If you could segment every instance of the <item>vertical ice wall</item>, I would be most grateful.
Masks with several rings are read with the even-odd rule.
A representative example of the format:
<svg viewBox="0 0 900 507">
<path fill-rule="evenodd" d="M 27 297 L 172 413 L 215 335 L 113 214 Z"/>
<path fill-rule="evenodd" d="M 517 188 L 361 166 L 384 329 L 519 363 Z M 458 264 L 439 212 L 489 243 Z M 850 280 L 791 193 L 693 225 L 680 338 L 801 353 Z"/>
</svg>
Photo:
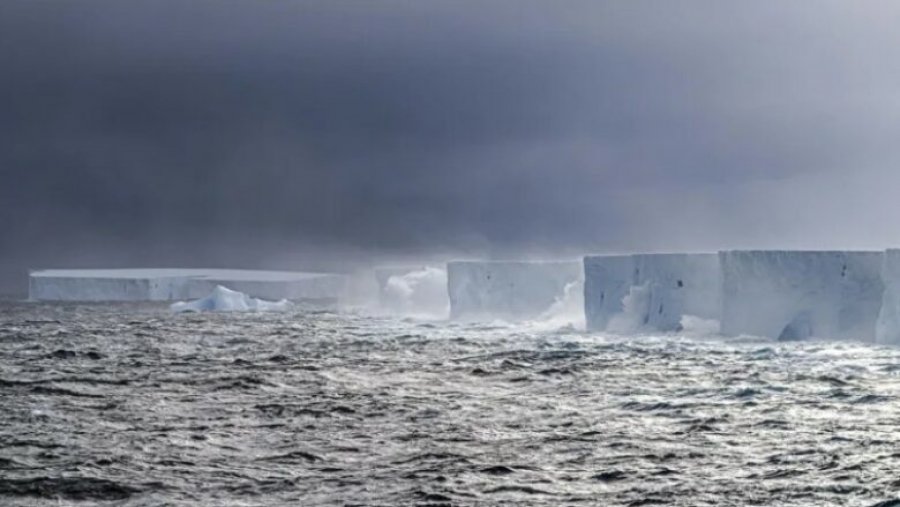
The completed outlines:
<svg viewBox="0 0 900 507">
<path fill-rule="evenodd" d="M 159 301 L 191 297 L 191 290 L 186 270 L 168 269 L 156 270 L 48 270 L 32 272 L 29 277 L 29 297 L 34 300 L 55 301 Z"/>
<path fill-rule="evenodd" d="M 689 315 L 710 319 L 718 319 L 720 312 L 721 273 L 717 254 L 636 254 L 638 255 L 590 256 L 584 258 L 585 284 L 585 316 L 588 329 L 627 332 L 642 330 L 672 331 L 680 328 L 682 317 Z"/>
<path fill-rule="evenodd" d="M 582 279 L 582 266 L 580 262 L 468 261 L 457 261 L 447 263 L 448 289 L 452 318 L 498 318 L 511 319 L 534 318 L 540 316 L 565 296 L 566 287 Z"/>
<path fill-rule="evenodd" d="M 876 321 L 881 308 L 884 289 L 881 276 L 883 256 L 881 252 L 804 251 L 728 251 L 720 253 L 723 276 L 723 306 L 721 326 L 723 334 L 732 335 L 747 334 L 787 340 L 804 339 L 810 337 L 874 341 L 876 332 Z"/>
<path fill-rule="evenodd" d="M 204 269 L 149 269 L 51 270 L 33 271 L 29 278 L 29 297 L 34 300 L 57 301 L 159 301 L 203 297 L 219 285 L 267 299 L 289 299 L 328 302 L 335 301 L 344 289 L 345 277 L 337 274 L 244 270 Z"/>
<path fill-rule="evenodd" d="M 885 251 L 882 268 L 882 278 L 884 289 L 882 303 L 876 327 L 876 339 L 877 343 L 894 344 L 900 344 L 900 250 L 893 249 Z"/>
<path fill-rule="evenodd" d="M 585 256 L 584 261 L 584 300 L 586 327 L 589 330 L 604 330 L 608 329 L 613 318 L 623 313 L 626 300 L 635 284 L 635 263 L 632 255 L 622 256 Z"/>
</svg>

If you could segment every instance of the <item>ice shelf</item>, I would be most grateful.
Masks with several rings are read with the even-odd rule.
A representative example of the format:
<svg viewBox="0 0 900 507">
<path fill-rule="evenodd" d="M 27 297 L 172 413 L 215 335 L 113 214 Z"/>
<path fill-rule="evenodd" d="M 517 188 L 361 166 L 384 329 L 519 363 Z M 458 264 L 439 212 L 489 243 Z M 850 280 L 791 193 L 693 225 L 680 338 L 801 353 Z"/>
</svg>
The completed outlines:
<svg viewBox="0 0 900 507">
<path fill-rule="evenodd" d="M 900 344 L 900 250 L 892 249 L 885 252 L 882 268 L 882 279 L 884 286 L 884 293 L 876 327 L 876 342 L 887 344 Z"/>
<path fill-rule="evenodd" d="M 301 300 L 331 302 L 339 297 L 345 281 L 343 276 L 335 274 L 275 271 L 214 269 L 149 269 L 45 270 L 31 272 L 29 279 L 29 299 L 49 301 L 158 301 L 192 299 L 203 297 L 220 285 L 258 298 Z"/>
</svg>

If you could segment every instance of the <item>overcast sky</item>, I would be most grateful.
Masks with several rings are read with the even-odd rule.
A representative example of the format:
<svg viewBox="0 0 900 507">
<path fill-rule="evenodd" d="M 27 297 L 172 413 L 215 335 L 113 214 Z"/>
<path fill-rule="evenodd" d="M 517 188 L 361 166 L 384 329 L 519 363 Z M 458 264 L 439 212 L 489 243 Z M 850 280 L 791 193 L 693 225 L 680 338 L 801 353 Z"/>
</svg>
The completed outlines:
<svg viewBox="0 0 900 507">
<path fill-rule="evenodd" d="M 338 269 L 383 256 L 573 256 L 584 252 L 713 250 L 721 248 L 880 248 L 900 245 L 900 6 L 890 1 L 436 1 L 79 1 L 5 0 L 0 3 L 0 291 L 23 291 L 28 267 L 172 265 Z"/>
</svg>

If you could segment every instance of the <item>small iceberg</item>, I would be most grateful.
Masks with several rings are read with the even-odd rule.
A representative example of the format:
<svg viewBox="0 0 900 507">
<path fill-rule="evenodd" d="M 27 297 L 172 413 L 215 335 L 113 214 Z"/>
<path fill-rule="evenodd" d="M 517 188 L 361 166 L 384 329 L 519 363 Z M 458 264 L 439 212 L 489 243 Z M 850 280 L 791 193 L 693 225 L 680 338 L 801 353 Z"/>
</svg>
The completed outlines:
<svg viewBox="0 0 900 507">
<path fill-rule="evenodd" d="M 289 310 L 293 307 L 292 303 L 285 299 L 275 302 L 253 298 L 246 294 L 219 285 L 207 296 L 197 300 L 186 302 L 176 302 L 170 306 L 171 310 L 176 313 L 187 312 L 203 312 L 207 311 L 222 312 L 245 312 L 249 311 L 266 312 L 276 312 Z"/>
</svg>

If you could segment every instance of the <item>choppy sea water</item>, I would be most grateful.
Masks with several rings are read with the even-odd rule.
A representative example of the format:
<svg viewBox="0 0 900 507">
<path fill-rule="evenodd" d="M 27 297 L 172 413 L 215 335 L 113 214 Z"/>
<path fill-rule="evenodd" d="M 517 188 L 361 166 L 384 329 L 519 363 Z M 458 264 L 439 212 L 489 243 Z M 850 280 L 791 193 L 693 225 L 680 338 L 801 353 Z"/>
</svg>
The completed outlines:
<svg viewBox="0 0 900 507">
<path fill-rule="evenodd" d="M 150 305 L 85 306 L 2 303 L 0 307 L 0 505 L 251 506 L 302 505 L 553 505 L 705 505 L 890 506 L 900 489 L 900 349 L 848 343 L 784 343 L 682 335 L 618 337 L 531 325 L 469 325 L 309 311 L 280 314 L 171 315 L 165 307 Z"/>
</svg>

